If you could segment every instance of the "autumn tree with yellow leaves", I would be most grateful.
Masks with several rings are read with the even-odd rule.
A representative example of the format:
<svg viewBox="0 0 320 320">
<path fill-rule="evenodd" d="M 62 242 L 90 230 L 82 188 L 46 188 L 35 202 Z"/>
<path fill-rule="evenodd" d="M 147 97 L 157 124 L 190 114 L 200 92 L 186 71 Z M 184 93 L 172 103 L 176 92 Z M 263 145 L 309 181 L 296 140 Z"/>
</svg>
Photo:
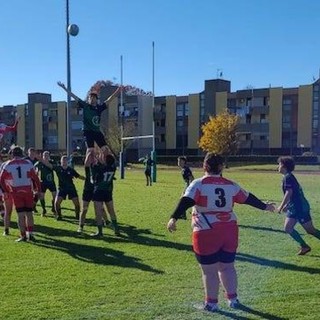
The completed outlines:
<svg viewBox="0 0 320 320">
<path fill-rule="evenodd" d="M 238 115 L 230 113 L 227 108 L 223 112 L 215 116 L 210 116 L 208 122 L 201 126 L 202 135 L 198 143 L 199 147 L 206 152 L 210 152 L 219 154 L 227 157 L 228 156 L 236 153 L 238 148 L 237 133 L 237 128 L 240 118 Z"/>
</svg>

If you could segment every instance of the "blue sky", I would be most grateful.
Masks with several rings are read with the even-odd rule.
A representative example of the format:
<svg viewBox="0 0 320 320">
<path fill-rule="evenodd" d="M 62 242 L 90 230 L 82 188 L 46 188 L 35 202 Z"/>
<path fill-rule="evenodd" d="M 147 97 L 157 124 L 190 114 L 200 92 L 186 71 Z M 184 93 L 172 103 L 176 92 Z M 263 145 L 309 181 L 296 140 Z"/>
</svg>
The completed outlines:
<svg viewBox="0 0 320 320">
<path fill-rule="evenodd" d="M 98 80 L 113 80 L 120 81 L 120 56 L 123 55 L 124 84 L 134 85 L 148 91 L 152 91 L 152 41 L 155 41 L 155 95 L 182 95 L 203 91 L 204 80 L 216 78 L 218 68 L 223 70 L 223 77 L 231 81 L 233 91 L 245 88 L 249 85 L 255 88 L 273 86 L 289 87 L 312 83 L 313 77 L 318 78 L 320 65 L 320 1 L 313 0 L 114 0 L 70 0 L 70 22 L 78 24 L 80 28 L 79 36 L 71 38 L 72 91 L 84 98 L 90 86 Z M 53 101 L 66 100 L 65 93 L 55 84 L 59 80 L 66 82 L 65 0 L 1 0 L 0 5 L 0 42 L 0 106 L 11 104 L 25 103 L 29 92 L 40 92 L 51 93 Z"/>
</svg>

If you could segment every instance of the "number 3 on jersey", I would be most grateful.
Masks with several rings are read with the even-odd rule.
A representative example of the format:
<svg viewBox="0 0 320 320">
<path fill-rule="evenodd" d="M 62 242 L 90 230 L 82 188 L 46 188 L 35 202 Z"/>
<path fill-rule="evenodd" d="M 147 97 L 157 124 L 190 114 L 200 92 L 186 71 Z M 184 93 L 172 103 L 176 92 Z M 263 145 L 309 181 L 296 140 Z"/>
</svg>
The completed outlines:
<svg viewBox="0 0 320 320">
<path fill-rule="evenodd" d="M 216 188 L 215 191 L 216 196 L 217 194 L 217 200 L 215 200 L 215 204 L 218 208 L 222 208 L 226 206 L 226 202 L 225 193 L 224 189 L 220 188 Z"/>
</svg>

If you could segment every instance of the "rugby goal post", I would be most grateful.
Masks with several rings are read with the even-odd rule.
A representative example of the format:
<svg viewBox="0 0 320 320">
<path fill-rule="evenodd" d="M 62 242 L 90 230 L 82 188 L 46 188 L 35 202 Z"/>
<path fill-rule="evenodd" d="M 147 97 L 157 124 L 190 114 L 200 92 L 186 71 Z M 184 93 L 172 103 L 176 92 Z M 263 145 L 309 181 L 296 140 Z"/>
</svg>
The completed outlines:
<svg viewBox="0 0 320 320">
<path fill-rule="evenodd" d="M 153 150 L 151 152 L 151 159 L 152 159 L 154 163 L 151 168 L 152 172 L 151 171 L 153 183 L 154 182 L 156 182 L 156 152 L 157 151 Z M 119 156 L 120 168 L 120 175 L 121 179 L 124 179 L 124 171 L 125 173 L 124 166 L 124 154 L 123 147 L 122 149 Z M 128 140 L 134 140 L 143 139 L 154 138 L 154 135 L 144 135 L 140 136 L 135 136 L 123 137 L 121 138 L 122 142 Z"/>
</svg>

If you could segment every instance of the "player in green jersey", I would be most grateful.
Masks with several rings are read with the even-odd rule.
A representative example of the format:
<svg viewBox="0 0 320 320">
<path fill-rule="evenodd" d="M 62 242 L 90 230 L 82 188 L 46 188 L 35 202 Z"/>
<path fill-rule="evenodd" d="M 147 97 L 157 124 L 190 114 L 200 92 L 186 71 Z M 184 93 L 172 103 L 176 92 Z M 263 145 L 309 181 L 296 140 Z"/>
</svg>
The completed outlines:
<svg viewBox="0 0 320 320">
<path fill-rule="evenodd" d="M 113 182 L 116 169 L 115 158 L 110 154 L 106 155 L 101 151 L 97 162 L 91 166 L 92 179 L 94 184 L 94 188 L 93 197 L 96 219 L 98 231 L 91 236 L 98 237 L 102 237 L 103 234 L 102 230 L 103 224 L 103 208 L 104 202 L 106 206 L 111 219 L 111 224 L 113 228 L 116 235 L 120 235 L 118 224 L 113 202 Z"/>
<path fill-rule="evenodd" d="M 78 233 L 82 233 L 84 230 L 84 228 L 86 217 L 88 210 L 90 202 L 93 201 L 94 186 L 91 175 L 91 166 L 97 163 L 97 160 L 93 151 L 91 150 L 87 150 L 86 156 L 84 164 L 85 170 L 85 181 L 83 189 L 82 198 L 82 209 L 80 215 Z M 109 222 L 105 209 L 103 207 L 103 211 L 102 213 L 105 226 L 106 225 L 110 224 L 110 220 Z"/>
<path fill-rule="evenodd" d="M 71 97 L 77 101 L 79 106 L 83 109 L 83 131 L 86 142 L 87 148 L 91 149 L 93 150 L 95 142 L 106 154 L 110 152 L 109 151 L 104 136 L 100 128 L 100 121 L 101 113 L 106 109 L 108 105 L 117 95 L 122 87 L 118 87 L 112 95 L 111 95 L 101 104 L 98 103 L 99 98 L 97 92 L 89 92 L 88 102 L 82 100 L 68 89 L 62 82 L 58 82 L 58 85 L 68 93 L 69 93 Z"/>
<path fill-rule="evenodd" d="M 66 199 L 67 195 L 69 199 L 71 199 L 74 204 L 75 208 L 75 215 L 76 219 L 79 219 L 80 205 L 78 196 L 76 188 L 73 182 L 73 178 L 78 178 L 85 181 L 85 177 L 82 176 L 72 168 L 68 166 L 68 161 L 67 156 L 62 156 L 60 161 L 61 165 L 53 167 L 57 175 L 58 179 L 58 190 L 55 201 L 56 220 L 62 220 L 61 209 L 61 205 L 62 201 Z"/>
<path fill-rule="evenodd" d="M 51 192 L 52 196 L 52 210 L 53 214 L 55 212 L 54 203 L 56 195 L 56 187 L 54 179 L 54 169 L 53 171 L 54 162 L 51 158 L 50 160 L 50 155 L 49 151 L 44 151 L 41 158 L 36 162 L 34 166 L 35 166 L 36 170 L 40 175 L 41 185 L 41 193 L 40 201 L 43 212 L 42 211 L 42 216 L 45 216 L 47 212 L 46 210 L 45 201 L 45 194 L 48 189 Z"/>
</svg>

